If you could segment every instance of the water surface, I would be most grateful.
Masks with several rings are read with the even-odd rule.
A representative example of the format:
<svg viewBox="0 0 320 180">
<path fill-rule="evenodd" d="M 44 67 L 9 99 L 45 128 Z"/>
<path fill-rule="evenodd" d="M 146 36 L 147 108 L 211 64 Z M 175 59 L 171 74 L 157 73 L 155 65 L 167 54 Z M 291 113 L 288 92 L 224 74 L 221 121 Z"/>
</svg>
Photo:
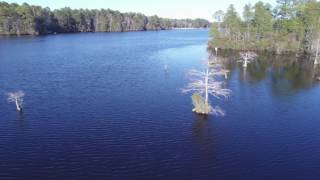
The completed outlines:
<svg viewBox="0 0 320 180">
<path fill-rule="evenodd" d="M 320 85 L 314 79 L 319 73 L 319 67 L 313 67 L 309 61 L 305 63 L 293 58 L 261 58 L 244 69 L 236 62 L 237 58 L 232 56 L 226 57 L 225 65 L 231 70 L 230 78 L 226 81 L 233 94 L 227 101 L 211 99 L 212 104 L 221 106 L 226 112 L 226 117 L 210 116 L 206 119 L 192 113 L 190 94 L 182 94 L 181 89 L 188 84 L 187 71 L 192 68 L 202 69 L 201 60 L 207 59 L 206 45 L 208 38 L 208 30 L 175 30 L 167 31 L 114 33 L 92 33 L 34 37 L 0 38 L 0 179 L 233 179 L 317 179 L 320 175 L 320 113 Z M 26 94 L 23 113 L 17 113 L 13 104 L 7 103 L 5 93 L 22 89 Z M 164 66 L 169 67 L 166 72 Z"/>
</svg>

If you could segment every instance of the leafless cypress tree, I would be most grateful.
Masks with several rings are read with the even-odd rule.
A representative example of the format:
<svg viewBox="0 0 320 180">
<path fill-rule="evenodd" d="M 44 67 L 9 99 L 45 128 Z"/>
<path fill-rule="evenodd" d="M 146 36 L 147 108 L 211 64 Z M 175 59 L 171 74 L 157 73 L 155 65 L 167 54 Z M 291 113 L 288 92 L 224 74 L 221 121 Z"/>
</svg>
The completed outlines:
<svg viewBox="0 0 320 180">
<path fill-rule="evenodd" d="M 316 65 L 320 64 L 319 55 L 319 49 L 320 39 L 318 39 L 317 44 L 316 54 L 315 58 L 314 65 Z"/>
<path fill-rule="evenodd" d="M 189 75 L 191 81 L 183 91 L 184 93 L 191 92 L 195 92 L 192 97 L 195 108 L 194 107 L 193 111 L 199 114 L 207 114 L 212 113 L 218 115 L 224 115 L 223 111 L 220 107 L 216 106 L 217 107 L 212 107 L 209 102 L 209 95 L 211 95 L 218 99 L 222 98 L 226 98 L 230 95 L 231 91 L 230 89 L 224 88 L 224 82 L 216 80 L 220 76 L 224 76 L 226 71 L 222 66 L 215 62 L 207 61 L 205 72 L 201 71 L 193 69 L 194 70 L 189 71 L 188 75 Z M 204 100 L 203 98 L 201 95 L 204 95 Z"/>
<path fill-rule="evenodd" d="M 23 99 L 24 95 L 25 95 L 23 91 L 19 91 L 17 92 L 13 92 L 7 93 L 8 97 L 8 102 L 14 102 L 16 106 L 16 108 L 18 111 L 22 111 L 22 107 Z"/>
<path fill-rule="evenodd" d="M 240 55 L 241 59 L 237 62 L 241 62 L 243 63 L 243 67 L 245 68 L 249 65 L 247 64 L 250 63 L 254 60 L 256 59 L 257 55 L 257 54 L 253 52 L 248 51 L 246 52 L 241 52 Z"/>
</svg>

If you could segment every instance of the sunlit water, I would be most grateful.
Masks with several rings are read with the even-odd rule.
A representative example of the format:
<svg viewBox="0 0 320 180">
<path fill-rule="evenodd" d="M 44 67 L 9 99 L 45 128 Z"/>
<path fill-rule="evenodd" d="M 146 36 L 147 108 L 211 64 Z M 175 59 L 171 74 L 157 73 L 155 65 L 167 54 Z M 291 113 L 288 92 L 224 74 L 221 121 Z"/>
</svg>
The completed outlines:
<svg viewBox="0 0 320 180">
<path fill-rule="evenodd" d="M 202 61 L 207 58 L 206 47 L 208 36 L 208 30 L 177 30 L 171 31 L 116 33 L 94 33 L 62 35 L 38 37 L 0 38 L 0 179 L 178 179 L 316 179 L 320 177 L 320 85 L 314 78 L 319 75 L 319 68 L 315 68 L 308 63 L 302 63 L 298 60 L 278 60 L 272 57 L 252 62 L 246 70 L 236 63 L 237 57 L 226 57 L 226 67 L 232 70 L 226 85 L 233 91 L 231 98 L 224 100 L 210 99 L 212 104 L 221 106 L 226 112 L 226 117 L 210 116 L 206 119 L 193 114 L 190 94 L 182 94 L 180 90 L 188 84 L 187 70 L 194 68 L 203 69 Z M 23 113 L 16 113 L 14 104 L 7 102 L 5 93 L 22 89 L 26 93 Z"/>
</svg>

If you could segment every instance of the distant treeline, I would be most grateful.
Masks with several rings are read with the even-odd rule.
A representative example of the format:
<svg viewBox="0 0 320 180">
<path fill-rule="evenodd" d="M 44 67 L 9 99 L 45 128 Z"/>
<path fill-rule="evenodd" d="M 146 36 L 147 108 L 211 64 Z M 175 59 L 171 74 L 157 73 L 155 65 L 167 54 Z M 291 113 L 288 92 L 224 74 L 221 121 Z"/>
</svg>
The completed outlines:
<svg viewBox="0 0 320 180">
<path fill-rule="evenodd" d="M 320 3 L 315 0 L 277 0 L 277 5 L 274 7 L 267 3 L 259 2 L 253 5 L 249 4 L 245 5 L 243 12 L 242 19 L 237 13 L 233 5 L 230 5 L 226 12 L 218 11 L 214 14 L 215 22 L 212 26 L 211 33 L 213 37 L 209 44 L 210 47 L 220 47 L 224 49 L 251 50 L 268 50 L 280 53 L 291 51 L 298 51 L 306 53 L 314 53 L 316 50 L 318 45 L 320 34 Z"/>
<path fill-rule="evenodd" d="M 0 2 L 0 35 L 38 35 L 60 33 L 91 32 L 114 32 L 135 31 L 156 30 L 160 30 L 176 28 L 206 28 L 210 26 L 210 24 L 207 20 L 201 19 L 197 19 L 193 20 L 189 19 L 173 19 L 159 18 L 157 15 L 149 17 L 139 13 L 121 13 L 121 12 L 108 9 L 93 10 L 83 9 L 72 9 L 68 7 L 52 11 L 48 8 L 43 8 L 39 6 L 35 6 L 24 3 L 21 5 L 14 3 L 10 4 L 5 2 Z"/>
</svg>

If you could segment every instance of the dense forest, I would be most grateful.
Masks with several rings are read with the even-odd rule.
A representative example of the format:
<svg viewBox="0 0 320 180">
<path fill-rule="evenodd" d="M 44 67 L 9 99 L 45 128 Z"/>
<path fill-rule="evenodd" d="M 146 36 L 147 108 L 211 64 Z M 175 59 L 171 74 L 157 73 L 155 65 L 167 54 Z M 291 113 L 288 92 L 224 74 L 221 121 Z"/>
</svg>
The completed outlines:
<svg viewBox="0 0 320 180">
<path fill-rule="evenodd" d="M 233 5 L 230 5 L 226 12 L 219 10 L 214 14 L 215 22 L 212 26 L 211 31 L 212 40 L 208 43 L 210 47 L 219 47 L 223 49 L 250 50 L 266 50 L 275 52 L 279 54 L 287 52 L 293 52 L 314 53 L 319 45 L 320 31 L 320 3 L 315 0 L 277 0 L 277 4 L 274 8 L 269 3 L 258 2 L 254 5 L 248 4 L 244 6 L 242 17 L 238 15 Z"/>
<path fill-rule="evenodd" d="M 0 35 L 37 35 L 61 33 L 90 32 L 115 32 L 134 31 L 155 30 L 159 30 L 177 28 L 207 28 L 210 24 L 207 20 L 201 19 L 197 19 L 193 20 L 189 19 L 181 19 L 183 20 L 161 18 L 155 15 L 155 16 L 148 17 L 139 13 L 121 13 L 121 12 L 108 9 L 93 10 L 83 9 L 72 9 L 67 7 L 65 8 L 54 10 L 53 11 L 48 8 L 43 8 L 39 6 L 35 6 L 24 3 L 21 5 L 14 3 L 10 4 L 5 2 L 0 2 Z"/>
</svg>

